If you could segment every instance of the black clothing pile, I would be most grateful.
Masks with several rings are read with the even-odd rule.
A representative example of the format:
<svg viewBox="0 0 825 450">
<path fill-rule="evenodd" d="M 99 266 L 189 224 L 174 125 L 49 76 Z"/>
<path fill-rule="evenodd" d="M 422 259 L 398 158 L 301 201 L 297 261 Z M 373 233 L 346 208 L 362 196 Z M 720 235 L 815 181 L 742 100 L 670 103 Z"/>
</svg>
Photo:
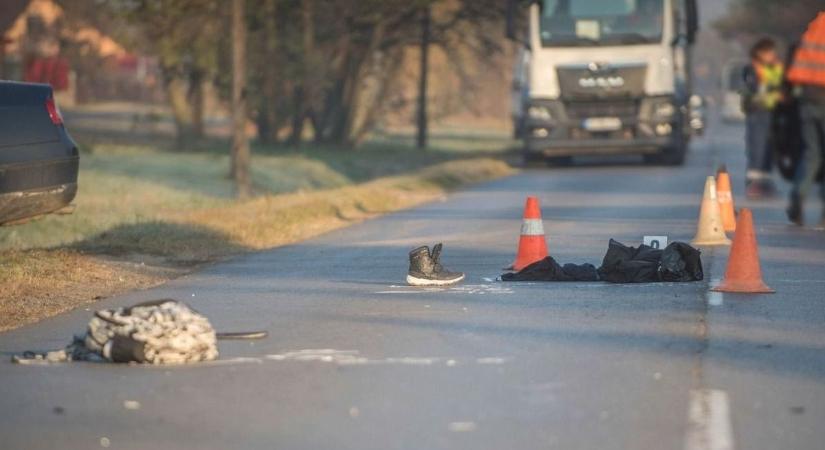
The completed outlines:
<svg viewBox="0 0 825 450">
<path fill-rule="evenodd" d="M 644 245 L 637 248 L 626 246 L 611 239 L 601 266 L 597 269 L 591 264 L 566 264 L 562 267 L 551 256 L 530 265 L 518 272 L 501 275 L 502 281 L 604 281 L 614 283 L 684 282 L 699 281 L 703 279 L 703 272 L 700 251 L 685 243 L 679 242 L 672 243 L 663 250 Z"/>
<path fill-rule="evenodd" d="M 580 265 L 572 264 L 566 264 L 562 266 L 556 262 L 554 258 L 549 256 L 524 268 L 520 271 L 515 273 L 508 273 L 501 276 L 502 281 L 560 281 L 564 282 L 575 281 L 598 281 L 599 278 L 596 267 L 591 264 L 584 264 Z"/>
</svg>

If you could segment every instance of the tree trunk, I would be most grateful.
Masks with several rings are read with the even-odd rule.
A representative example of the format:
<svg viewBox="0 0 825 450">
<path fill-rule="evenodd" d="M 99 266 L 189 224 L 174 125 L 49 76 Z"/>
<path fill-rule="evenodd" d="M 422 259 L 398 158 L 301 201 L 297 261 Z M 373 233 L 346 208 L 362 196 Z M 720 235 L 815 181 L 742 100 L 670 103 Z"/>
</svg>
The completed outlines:
<svg viewBox="0 0 825 450">
<path fill-rule="evenodd" d="M 288 140 L 289 145 L 300 146 L 303 135 L 305 123 L 313 96 L 313 81 L 316 77 L 314 70 L 316 71 L 314 55 L 315 40 L 314 31 L 314 13 L 313 0 L 301 0 L 302 42 L 302 53 L 301 78 L 297 83 L 293 91 L 293 114 L 291 134 Z"/>
<path fill-rule="evenodd" d="M 205 134 L 204 117 L 206 81 L 203 71 L 195 69 L 190 74 L 188 99 L 190 104 L 190 108 L 192 112 L 192 125 L 195 138 L 203 138 Z"/>
<path fill-rule="evenodd" d="M 304 89 L 301 81 L 295 88 L 293 94 L 293 115 L 292 119 L 291 132 L 287 142 L 289 145 L 297 147 L 301 145 L 305 119 L 305 100 Z"/>
<path fill-rule="evenodd" d="M 249 197 L 251 191 L 250 168 L 250 151 L 248 139 L 246 132 L 247 115 L 246 104 L 246 37 L 245 0 L 232 0 L 232 68 L 233 72 L 232 83 L 232 138 L 231 161 L 231 176 L 235 183 L 237 196 L 242 199 Z"/>
<path fill-rule="evenodd" d="M 374 83 L 366 100 L 361 102 L 363 105 L 359 120 L 351 132 L 353 145 L 360 145 L 366 138 L 369 132 L 373 130 L 378 120 L 378 116 L 387 108 L 383 100 L 388 97 L 389 92 L 396 87 L 395 82 L 399 77 L 402 67 L 404 51 L 398 48 L 385 51 L 378 73 L 373 73 Z"/>
<path fill-rule="evenodd" d="M 167 96 L 172 112 L 176 130 L 176 144 L 179 149 L 185 149 L 195 138 L 196 134 L 193 121 L 193 115 L 187 93 L 186 82 L 171 69 L 164 69 L 164 83 Z"/>
<path fill-rule="evenodd" d="M 428 5 L 424 10 L 422 15 L 421 26 L 420 59 L 420 73 L 418 90 L 417 119 L 417 147 L 424 150 L 427 146 L 428 132 L 427 101 L 428 81 L 428 59 L 430 40 L 430 9 Z"/>
<path fill-rule="evenodd" d="M 347 148 L 354 147 L 356 137 L 354 132 L 357 127 L 359 116 L 363 113 L 362 108 L 363 104 L 362 100 L 365 93 L 364 86 L 368 78 L 375 79 L 375 75 L 372 71 L 376 57 L 379 53 L 379 49 L 384 40 L 387 22 L 380 22 L 374 26 L 370 35 L 369 44 L 364 48 L 358 48 L 353 52 L 348 63 L 341 94 L 340 114 L 333 126 L 331 137 L 336 143 Z"/>
<path fill-rule="evenodd" d="M 267 58 L 267 63 L 261 67 L 263 72 L 259 111 L 257 119 L 258 131 L 258 137 L 261 142 L 267 144 L 274 144 L 278 142 L 279 123 L 275 106 L 279 89 L 279 82 L 277 64 L 271 63 L 277 60 L 279 49 L 277 32 L 278 28 L 276 18 L 276 0 L 266 0 L 263 5 L 264 43 L 264 54 Z"/>
</svg>

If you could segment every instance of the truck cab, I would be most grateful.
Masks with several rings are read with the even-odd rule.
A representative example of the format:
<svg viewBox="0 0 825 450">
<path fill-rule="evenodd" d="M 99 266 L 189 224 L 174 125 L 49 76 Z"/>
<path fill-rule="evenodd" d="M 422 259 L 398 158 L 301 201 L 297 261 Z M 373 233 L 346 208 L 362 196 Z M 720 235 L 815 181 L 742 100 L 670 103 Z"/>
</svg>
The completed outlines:
<svg viewBox="0 0 825 450">
<path fill-rule="evenodd" d="M 691 121 L 691 51 L 698 25 L 696 0 L 537 0 L 527 2 L 509 1 L 507 35 L 522 44 L 514 75 L 513 118 L 517 136 L 523 138 L 525 159 L 532 160 L 564 161 L 576 155 L 642 154 L 648 162 L 677 165 L 683 163 L 692 129 L 697 127 Z M 518 27 L 519 18 L 526 19 L 526 27 Z"/>
</svg>

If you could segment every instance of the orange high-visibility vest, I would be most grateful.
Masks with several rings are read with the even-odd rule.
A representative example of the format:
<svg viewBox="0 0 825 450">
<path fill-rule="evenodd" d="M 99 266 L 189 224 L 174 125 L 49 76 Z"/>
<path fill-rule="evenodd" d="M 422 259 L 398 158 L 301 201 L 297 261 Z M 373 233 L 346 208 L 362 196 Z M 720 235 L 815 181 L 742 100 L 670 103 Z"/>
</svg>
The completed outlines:
<svg viewBox="0 0 825 450">
<path fill-rule="evenodd" d="M 788 80 L 795 84 L 802 84 L 815 85 L 825 87 L 825 11 L 821 11 L 816 18 L 810 24 L 801 41 L 800 45 L 795 54 L 794 60 L 788 73 Z"/>
</svg>

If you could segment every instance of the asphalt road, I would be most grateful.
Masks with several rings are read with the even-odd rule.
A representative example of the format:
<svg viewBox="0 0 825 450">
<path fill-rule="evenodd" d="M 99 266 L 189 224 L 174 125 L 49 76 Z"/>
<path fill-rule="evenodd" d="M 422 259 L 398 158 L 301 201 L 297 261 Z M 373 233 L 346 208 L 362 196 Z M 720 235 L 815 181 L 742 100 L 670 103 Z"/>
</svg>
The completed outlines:
<svg viewBox="0 0 825 450">
<path fill-rule="evenodd" d="M 114 306 L 167 296 L 185 300 L 207 315 L 220 330 L 267 329 L 271 335 L 261 342 L 221 342 L 221 362 L 192 367 L 158 368 L 81 363 L 18 367 L 7 362 L 11 352 L 62 347 L 73 333 L 82 332 L 91 312 L 81 310 L 0 335 L 0 447 L 7 449 L 331 449 L 823 449 L 825 439 L 825 231 L 785 226 L 782 201 L 749 203 L 742 198 L 742 128 L 718 125 L 710 137 L 697 141 L 685 168 L 590 164 L 570 169 L 533 170 L 452 195 L 444 201 L 376 219 L 296 245 L 242 257 L 156 288 L 107 300 L 95 306 Z M 689 240 L 693 235 L 704 180 L 720 161 L 732 168 L 738 205 L 754 207 L 765 278 L 777 294 L 709 296 L 707 282 L 722 275 L 728 252 L 704 249 L 706 282 L 683 284 L 610 285 L 591 283 L 551 284 L 508 284 L 492 281 L 514 257 L 524 199 L 529 194 L 540 195 L 550 252 L 562 262 L 600 262 L 610 237 L 636 246 L 644 235 L 667 235 L 672 240 Z M 444 241 L 446 266 L 467 272 L 467 282 L 455 288 L 426 290 L 403 287 L 409 248 Z"/>
</svg>

